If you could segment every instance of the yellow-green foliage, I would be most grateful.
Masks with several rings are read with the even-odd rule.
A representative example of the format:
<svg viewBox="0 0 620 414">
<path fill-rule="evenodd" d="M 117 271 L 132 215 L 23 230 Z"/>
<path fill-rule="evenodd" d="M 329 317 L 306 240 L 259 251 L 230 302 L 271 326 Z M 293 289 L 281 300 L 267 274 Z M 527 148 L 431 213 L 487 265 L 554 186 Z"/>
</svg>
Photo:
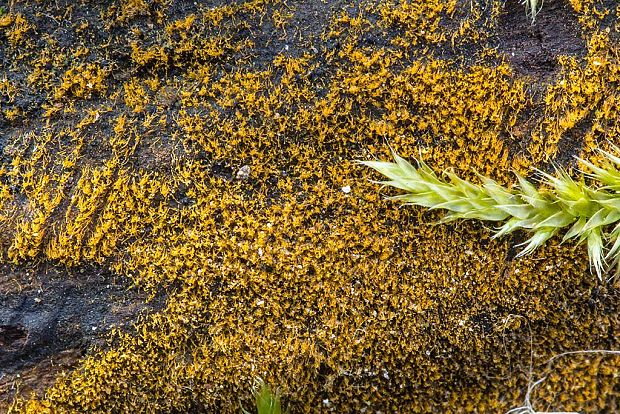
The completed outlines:
<svg viewBox="0 0 620 414">
<path fill-rule="evenodd" d="M 620 164 L 620 158 L 616 155 L 602 151 L 606 164 L 599 167 L 581 159 L 590 172 L 580 172 L 595 182 L 593 186 L 586 184 L 583 176 L 576 180 L 561 169 L 554 175 L 538 171 L 542 188 L 537 188 L 529 181 L 516 173 L 518 184 L 510 188 L 504 187 L 488 177 L 481 177 L 481 184 L 466 181 L 448 170 L 439 175 L 421 160 L 416 160 L 416 166 L 394 153 L 394 161 L 361 161 L 360 163 L 376 170 L 388 179 L 379 183 L 396 188 L 405 192 L 389 198 L 408 204 L 447 211 L 442 223 L 462 219 L 474 219 L 486 221 L 503 222 L 494 237 L 502 237 L 523 228 L 533 234 L 528 240 L 519 245 L 524 247 L 517 257 L 532 253 L 563 228 L 567 228 L 563 241 L 575 239 L 580 243 L 586 242 L 591 265 L 601 280 L 603 272 L 620 263 L 620 224 L 615 223 L 620 220 L 618 192 L 620 188 L 620 173 L 617 169 Z M 606 259 L 612 259 L 611 266 L 607 266 Z M 613 147 L 616 154 L 620 151 L 618 147 Z M 613 229 L 606 227 L 615 224 Z M 617 267 L 615 275 L 620 273 Z"/>
<path fill-rule="evenodd" d="M 69 95 L 78 98 L 86 98 L 91 97 L 93 93 L 100 93 L 105 92 L 106 88 L 105 79 L 105 73 L 97 64 L 80 64 L 79 66 L 70 68 L 62 77 L 60 85 L 54 90 L 54 98 L 58 100 Z"/>
<path fill-rule="evenodd" d="M 281 403 L 281 397 L 278 390 L 272 391 L 271 387 L 261 379 L 257 378 L 252 390 L 255 399 L 256 413 L 259 414 L 282 414 Z M 251 414 L 251 412 L 244 409 L 241 410 L 245 414 Z"/>
<path fill-rule="evenodd" d="M 49 260 L 62 266 L 98 262 L 150 294 L 168 293 L 166 306 L 127 331 L 114 331 L 108 347 L 90 354 L 42 395 L 17 399 L 15 412 L 238 412 L 238 397 L 249 407 L 251 379 L 259 376 L 282 390 L 293 412 L 502 412 L 523 403 L 531 354 L 536 372 L 551 355 L 570 349 L 618 346 L 617 292 L 587 275 L 587 251 L 552 240 L 529 258 L 514 258 L 519 238 L 491 240 L 493 232 L 474 222 L 435 227 L 437 215 L 418 209 L 399 209 L 383 201 L 367 171 L 351 160 L 387 157 L 386 141 L 403 157 L 420 156 L 439 170 L 452 168 L 464 177 L 475 178 L 471 167 L 503 184 L 513 183 L 512 168 L 523 174 L 565 154 L 567 141 L 586 159 L 596 161 L 595 148 L 620 142 L 618 31 L 597 15 L 601 1 L 571 2 L 588 45 L 583 57 L 561 57 L 559 71 L 542 94 L 530 90 L 531 81 L 515 72 L 500 51 L 491 48 L 503 2 L 429 1 L 371 2 L 335 13 L 319 38 L 296 32 L 291 2 L 250 0 L 180 12 L 167 1 L 116 1 L 97 17 L 104 35 L 100 43 L 66 48 L 48 39 L 46 48 L 19 45 L 32 39 L 34 17 L 0 16 L 14 67 L 25 72 L 18 84 L 2 82 L 2 96 L 12 96 L 36 87 L 49 98 L 42 105 L 43 122 L 14 132 L 4 151 L 10 162 L 1 169 L 3 249 L 7 260 L 20 264 Z M 617 409 L 619 359 L 608 357 L 588 366 L 583 360 L 565 359 L 547 386 L 536 389 L 538 406 L 569 410 Z M 269 43 L 257 35 L 267 21 L 278 30 Z M 286 52 L 286 35 L 309 43 Z M 251 169 L 248 180 L 235 179 L 237 170 L 246 165 Z M 5 117 L 21 108 L 7 101 Z M 441 50 L 454 52 L 455 59 L 442 58 Z M 48 6 L 34 1 L 28 11 Z M 114 52 L 125 66 L 114 67 Z M 470 60 L 459 60 L 466 49 Z"/>
</svg>

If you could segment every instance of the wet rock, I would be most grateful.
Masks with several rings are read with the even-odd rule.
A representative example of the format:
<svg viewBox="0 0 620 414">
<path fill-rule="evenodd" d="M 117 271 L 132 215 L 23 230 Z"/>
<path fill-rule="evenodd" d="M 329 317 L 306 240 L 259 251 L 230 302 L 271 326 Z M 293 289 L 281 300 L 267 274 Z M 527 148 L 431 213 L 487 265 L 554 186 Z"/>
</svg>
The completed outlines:
<svg viewBox="0 0 620 414">
<path fill-rule="evenodd" d="M 4 265 L 0 270 L 0 379 L 0 409 L 5 398 L 10 398 L 1 389 L 5 387 L 8 394 L 12 388 L 11 381 L 17 381 L 24 372 L 36 370 L 39 377 L 45 375 L 37 365 L 48 364 L 70 350 L 76 360 L 94 345 L 103 345 L 105 336 L 112 326 L 120 327 L 127 326 L 138 314 L 161 307 L 164 298 L 146 304 L 146 294 L 129 290 L 124 282 L 103 268 L 89 266 L 77 269 L 68 269 L 51 266 L 42 266 L 31 269 L 16 268 Z"/>
<path fill-rule="evenodd" d="M 536 22 L 533 26 L 530 19 L 526 18 L 523 5 L 519 1 L 505 2 L 505 8 L 500 18 L 498 30 L 498 48 L 512 65 L 517 73 L 539 79 L 545 79 L 553 76 L 559 68 L 557 57 L 561 55 L 576 56 L 584 56 L 587 50 L 585 43 L 580 34 L 580 28 L 576 16 L 567 2 L 552 2 L 546 4 L 536 18 Z"/>
</svg>

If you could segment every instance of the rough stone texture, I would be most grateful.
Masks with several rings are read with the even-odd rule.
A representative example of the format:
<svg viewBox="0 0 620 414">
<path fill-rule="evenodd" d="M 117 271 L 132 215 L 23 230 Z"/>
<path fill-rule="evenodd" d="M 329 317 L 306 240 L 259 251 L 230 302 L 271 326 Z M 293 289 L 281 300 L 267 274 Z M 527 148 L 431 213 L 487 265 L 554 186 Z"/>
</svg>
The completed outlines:
<svg viewBox="0 0 620 414">
<path fill-rule="evenodd" d="M 514 257 L 525 234 L 494 241 L 486 223 L 464 222 L 436 225 L 442 214 L 397 206 L 384 200 L 372 174 L 353 160 L 390 157 L 388 144 L 403 156 L 421 156 L 438 171 L 449 168 L 475 180 L 474 169 L 507 184 L 514 181 L 511 169 L 530 175 L 532 166 L 549 170 L 555 161 L 570 168 L 573 154 L 596 161 L 596 148 L 608 148 L 620 138 L 618 12 L 615 2 L 592 0 L 547 0 L 535 26 L 529 27 L 518 0 L 486 1 L 205 1 L 130 0 L 99 2 L 13 1 L 0 18 L 0 141 L 3 151 L 0 173 L 0 246 L 5 267 L 0 280 L 0 391 L 14 412 L 238 412 L 238 401 L 249 407 L 251 382 L 258 375 L 281 390 L 292 412 L 503 412 L 522 404 L 529 382 L 548 375 L 531 399 L 537 409 L 589 412 L 618 412 L 618 357 L 587 354 L 561 358 L 546 366 L 551 356 L 578 349 L 618 348 L 618 290 L 589 273 L 585 248 L 554 240 L 528 258 Z M 234 179 L 246 165 L 251 173 L 247 180 Z M 125 328 L 108 331 L 111 322 Z"/>
</svg>

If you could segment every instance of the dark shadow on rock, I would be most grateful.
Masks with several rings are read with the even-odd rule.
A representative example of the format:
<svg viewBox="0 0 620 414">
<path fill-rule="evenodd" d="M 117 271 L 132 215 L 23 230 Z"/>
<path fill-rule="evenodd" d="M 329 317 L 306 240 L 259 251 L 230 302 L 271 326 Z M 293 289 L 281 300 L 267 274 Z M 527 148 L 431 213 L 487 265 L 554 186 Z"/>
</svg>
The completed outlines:
<svg viewBox="0 0 620 414">
<path fill-rule="evenodd" d="M 555 75 L 558 70 L 558 64 L 557 57 L 561 55 L 578 56 L 584 56 L 587 51 L 585 43 L 581 36 L 581 30 L 575 13 L 567 0 L 548 0 L 544 2 L 543 6 L 534 23 L 525 14 L 525 8 L 520 0 L 506 0 L 503 11 L 499 19 L 497 45 L 499 51 L 503 53 L 518 74 L 532 77 L 539 81 L 547 80 Z"/>
<path fill-rule="evenodd" d="M 128 288 L 129 281 L 113 274 L 102 267 L 87 266 L 78 268 L 66 268 L 49 265 L 42 265 L 27 268 L 5 265 L 0 268 L 0 396 L 0 408 L 12 394 L 10 382 L 15 382 L 25 373 L 35 370 L 38 377 L 45 377 L 47 372 L 38 365 L 48 366 L 48 370 L 55 370 L 53 361 L 66 360 L 69 353 L 74 364 L 94 346 L 104 346 L 107 332 L 114 327 L 122 329 L 128 327 L 139 315 L 157 310 L 163 306 L 164 298 L 160 297 L 149 302 L 145 293 Z"/>
</svg>

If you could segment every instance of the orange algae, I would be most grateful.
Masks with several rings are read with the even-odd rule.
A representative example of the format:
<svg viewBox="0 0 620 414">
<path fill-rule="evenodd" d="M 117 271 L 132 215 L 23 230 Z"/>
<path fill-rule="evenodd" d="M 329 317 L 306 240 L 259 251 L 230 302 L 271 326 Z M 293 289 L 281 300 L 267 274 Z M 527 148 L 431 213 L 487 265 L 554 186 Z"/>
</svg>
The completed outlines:
<svg viewBox="0 0 620 414">
<path fill-rule="evenodd" d="M 294 37 L 297 13 L 287 2 L 256 0 L 179 12 L 172 2 L 116 2 L 95 20 L 107 37 L 65 47 L 48 40 L 46 49 L 17 44 L 30 39 L 43 4 L 25 4 L 22 13 L 0 21 L 21 79 L 0 81 L 4 114 L 15 130 L 4 150 L 8 160 L 0 171 L 4 260 L 20 264 L 47 260 L 64 266 L 101 262 L 139 289 L 168 293 L 165 309 L 137 321 L 132 331 L 113 331 L 107 348 L 92 351 L 75 371 L 62 375 L 43 395 L 15 399 L 16 412 L 238 412 L 238 397 L 249 401 L 251 379 L 257 375 L 280 387 L 293 412 L 502 412 L 521 404 L 528 384 L 530 358 L 536 375 L 552 355 L 568 350 L 618 346 L 617 291 L 588 274 L 586 251 L 554 241 L 531 257 L 514 259 L 518 238 L 494 240 L 484 224 L 468 222 L 434 226 L 440 216 L 417 209 L 401 209 L 383 201 L 368 172 L 351 161 L 388 156 L 388 143 L 403 155 L 420 155 L 438 169 L 452 168 L 475 179 L 474 170 L 510 184 L 512 168 L 524 173 L 570 154 L 595 158 L 595 148 L 619 141 L 617 32 L 600 2 L 570 2 L 588 45 L 583 56 L 560 56 L 558 72 L 540 95 L 531 91 L 531 80 L 518 74 L 491 44 L 501 9 L 464 1 L 388 2 L 358 4 L 333 14 L 319 30 Z M 536 404 L 560 410 L 617 410 L 617 357 L 564 358 L 534 395 Z M 28 124 L 14 98 L 37 86 L 41 90 L 43 122 Z M 273 39 L 259 37 L 268 23 L 277 31 Z M 242 166 L 249 166 L 249 179 L 235 179 Z M 462 57 L 474 47 L 475 64 Z"/>
</svg>

